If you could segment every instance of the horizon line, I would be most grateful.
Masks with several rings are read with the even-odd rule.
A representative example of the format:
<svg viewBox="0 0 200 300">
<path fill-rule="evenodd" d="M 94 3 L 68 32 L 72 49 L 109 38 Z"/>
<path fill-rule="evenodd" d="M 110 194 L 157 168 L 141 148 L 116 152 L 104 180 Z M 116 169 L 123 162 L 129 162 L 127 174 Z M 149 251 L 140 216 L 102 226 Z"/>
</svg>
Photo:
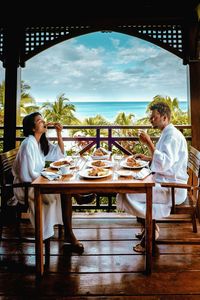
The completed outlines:
<svg viewBox="0 0 200 300">
<path fill-rule="evenodd" d="M 75 101 L 70 100 L 65 102 L 78 103 L 86 103 L 84 102 L 91 103 L 97 103 L 97 102 L 101 103 L 114 102 L 112 103 L 121 102 L 151 102 L 154 100 L 93 100 L 95 101 L 89 100 L 79 101 L 73 100 Z M 49 102 L 55 102 L 55 100 L 51 100 L 47 101 L 43 100 L 39 100 L 37 101 L 36 99 L 36 103 Z M 186 100 L 179 100 L 179 102 L 189 102 Z"/>
</svg>

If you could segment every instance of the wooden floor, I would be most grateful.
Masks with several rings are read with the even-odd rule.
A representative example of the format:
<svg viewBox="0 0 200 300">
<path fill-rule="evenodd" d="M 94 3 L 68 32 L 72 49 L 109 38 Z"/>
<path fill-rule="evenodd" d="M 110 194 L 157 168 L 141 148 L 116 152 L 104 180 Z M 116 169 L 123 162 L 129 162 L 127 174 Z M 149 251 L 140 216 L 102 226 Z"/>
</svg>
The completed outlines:
<svg viewBox="0 0 200 300">
<path fill-rule="evenodd" d="M 134 218 L 123 215 L 107 214 L 96 215 L 84 214 L 75 214 L 73 220 L 74 231 L 79 239 L 84 243 L 85 251 L 83 255 L 63 255 L 62 248 L 63 241 L 59 241 L 57 237 L 57 229 L 51 243 L 50 267 L 41 281 L 36 280 L 34 266 L 35 262 L 34 251 L 34 243 L 20 243 L 12 239 L 13 233 L 11 228 L 4 230 L 4 238 L 10 237 L 9 241 L 0 241 L 0 299 L 86 299 L 90 300 L 95 299 L 127 300 L 140 299 L 152 300 L 181 299 L 195 300 L 200 299 L 200 227 L 198 223 L 198 233 L 193 233 L 190 224 L 182 223 L 159 224 L 161 229 L 153 264 L 153 273 L 149 276 L 144 275 L 144 255 L 133 252 L 132 247 L 138 242 L 135 238 L 135 234 L 138 230 L 139 226 Z M 30 224 L 23 224 L 22 229 L 24 235 L 33 236 L 33 231 Z M 182 243 L 183 239 L 187 239 L 187 243 Z"/>
</svg>

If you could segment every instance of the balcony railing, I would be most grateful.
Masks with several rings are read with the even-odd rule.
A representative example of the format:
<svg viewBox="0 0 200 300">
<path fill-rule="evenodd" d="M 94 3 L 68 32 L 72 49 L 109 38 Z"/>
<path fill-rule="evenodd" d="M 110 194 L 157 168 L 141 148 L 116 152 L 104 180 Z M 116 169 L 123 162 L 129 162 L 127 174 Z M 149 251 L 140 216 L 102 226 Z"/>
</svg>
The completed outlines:
<svg viewBox="0 0 200 300">
<path fill-rule="evenodd" d="M 132 126 L 106 125 L 100 125 L 102 126 L 94 125 L 87 126 L 73 125 L 69 126 L 63 126 L 63 139 L 65 143 L 80 142 L 84 141 L 87 142 L 85 147 L 80 150 L 80 154 L 84 154 L 87 150 L 88 151 L 93 147 L 99 147 L 103 144 L 107 147 L 109 151 L 113 151 L 113 147 L 115 147 L 115 151 L 120 151 L 128 155 L 133 153 L 131 152 L 121 145 L 122 142 L 129 142 L 133 141 L 136 145 L 139 141 L 137 131 L 141 129 L 152 129 L 152 127 L 147 125 Z M 111 211 L 116 208 L 115 203 L 115 195 L 97 195 L 96 203 L 91 205 L 80 205 L 82 206 L 75 205 L 72 207 L 76 210 L 102 210 Z M 176 127 L 184 134 L 188 143 L 191 143 L 191 134 L 185 134 L 191 131 L 191 125 L 177 125 Z M 95 133 L 91 136 L 85 135 L 87 136 L 73 137 L 72 132 L 76 131 L 83 132 L 87 132 L 90 130 L 94 130 Z M 25 138 L 22 135 L 22 126 L 16 127 L 17 134 L 16 141 L 21 141 Z M 130 131 L 135 133 L 135 135 L 127 136 L 126 132 Z M 158 140 L 159 136 L 151 136 L 152 140 L 154 141 Z M 56 135 L 48 138 L 54 142 L 56 139 Z M 0 141 L 3 141 L 3 136 L 1 136 Z M 0 127 L 0 131 L 4 129 L 3 127 Z M 49 129 L 53 129 L 53 127 L 49 127 Z"/>
</svg>

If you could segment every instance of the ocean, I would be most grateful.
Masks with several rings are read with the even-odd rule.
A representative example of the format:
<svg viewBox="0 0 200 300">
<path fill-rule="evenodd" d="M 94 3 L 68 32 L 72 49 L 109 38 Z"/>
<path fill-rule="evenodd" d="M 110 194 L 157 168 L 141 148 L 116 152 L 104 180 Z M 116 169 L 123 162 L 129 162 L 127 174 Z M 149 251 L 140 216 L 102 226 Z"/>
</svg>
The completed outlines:
<svg viewBox="0 0 200 300">
<path fill-rule="evenodd" d="M 70 102 L 75 105 L 76 108 L 75 115 L 78 119 L 83 120 L 84 118 L 93 117 L 97 115 L 97 114 L 101 115 L 106 119 L 111 122 L 113 121 L 120 112 L 124 112 L 125 114 L 129 114 L 131 113 L 135 115 L 135 120 L 137 120 L 146 116 L 146 109 L 149 103 L 148 101 L 144 102 L 139 101 L 135 102 L 83 102 Z M 188 103 L 186 102 L 179 102 L 179 106 L 183 111 L 187 111 L 188 109 Z"/>
<path fill-rule="evenodd" d="M 104 117 L 107 121 L 112 122 L 114 121 L 116 117 L 120 112 L 124 112 L 126 115 L 131 113 L 135 116 L 134 120 L 137 120 L 146 116 L 146 109 L 149 103 L 148 101 L 120 102 L 74 102 L 70 101 L 70 103 L 75 105 L 76 110 L 74 114 L 79 120 L 83 121 L 85 118 L 94 117 L 98 114 Z M 183 111 L 187 111 L 188 109 L 188 103 L 186 102 L 181 101 L 180 103 L 179 101 L 179 106 Z M 42 105 L 42 103 L 38 103 L 38 105 Z"/>
</svg>

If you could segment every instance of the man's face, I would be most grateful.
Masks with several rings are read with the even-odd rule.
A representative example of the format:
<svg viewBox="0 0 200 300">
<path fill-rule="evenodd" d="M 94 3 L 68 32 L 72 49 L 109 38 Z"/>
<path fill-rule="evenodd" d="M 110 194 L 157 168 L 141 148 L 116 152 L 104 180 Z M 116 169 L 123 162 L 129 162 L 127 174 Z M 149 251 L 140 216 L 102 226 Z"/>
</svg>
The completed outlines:
<svg viewBox="0 0 200 300">
<path fill-rule="evenodd" d="M 156 110 L 152 110 L 154 111 L 151 111 L 149 118 L 149 119 L 151 123 L 153 128 L 156 129 L 163 129 L 165 126 L 166 116 L 161 116 L 159 112 Z"/>
</svg>

